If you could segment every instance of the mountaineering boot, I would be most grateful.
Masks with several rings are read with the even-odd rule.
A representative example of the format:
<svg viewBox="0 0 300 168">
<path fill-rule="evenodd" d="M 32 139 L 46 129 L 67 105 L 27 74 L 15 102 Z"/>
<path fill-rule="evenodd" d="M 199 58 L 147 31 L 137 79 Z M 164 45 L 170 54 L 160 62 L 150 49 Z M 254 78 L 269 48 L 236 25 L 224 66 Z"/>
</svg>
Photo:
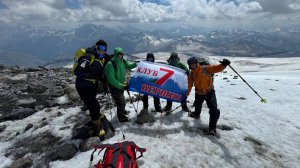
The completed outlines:
<svg viewBox="0 0 300 168">
<path fill-rule="evenodd" d="M 129 115 L 130 111 L 126 110 L 124 110 L 124 115 Z"/>
<path fill-rule="evenodd" d="M 189 112 L 188 116 L 195 119 L 200 119 L 200 114 L 196 114 L 195 112 Z"/>
<path fill-rule="evenodd" d="M 169 106 L 165 106 L 163 109 L 163 111 L 168 112 L 166 111 L 171 111 L 171 107 Z"/>
<path fill-rule="evenodd" d="M 208 134 L 208 135 L 212 136 L 216 136 L 217 132 L 216 133 L 216 129 L 209 129 Z"/>
<path fill-rule="evenodd" d="M 217 134 L 216 129 L 217 121 L 212 119 L 210 119 L 209 126 L 209 128 L 208 135 L 215 136 L 216 136 L 216 132 Z"/>
<path fill-rule="evenodd" d="M 156 107 L 155 110 L 156 112 L 160 112 L 161 113 L 163 111 L 161 107 L 159 106 L 160 107 Z"/>
<path fill-rule="evenodd" d="M 104 135 L 106 134 L 103 124 L 104 124 L 104 120 L 105 118 L 104 114 L 100 113 L 100 115 L 98 119 L 96 120 L 92 120 L 93 125 L 94 129 L 94 134 L 99 137 L 101 141 L 104 140 Z"/>
<path fill-rule="evenodd" d="M 186 103 L 185 105 L 182 105 L 182 111 L 188 112 L 192 112 L 191 111 L 187 106 Z"/>
<path fill-rule="evenodd" d="M 167 101 L 167 104 L 166 105 L 163 109 L 164 113 L 165 112 L 171 111 L 172 107 L 172 101 Z"/>
<path fill-rule="evenodd" d="M 103 115 L 105 114 L 100 113 L 100 115 L 98 119 L 96 120 L 92 120 L 92 124 L 93 123 L 95 127 L 100 128 L 98 127 L 102 127 L 103 121 L 105 116 Z"/>
<path fill-rule="evenodd" d="M 130 120 L 127 116 L 123 115 L 124 116 L 118 117 L 119 122 L 121 123 L 125 122 L 129 122 Z"/>
</svg>

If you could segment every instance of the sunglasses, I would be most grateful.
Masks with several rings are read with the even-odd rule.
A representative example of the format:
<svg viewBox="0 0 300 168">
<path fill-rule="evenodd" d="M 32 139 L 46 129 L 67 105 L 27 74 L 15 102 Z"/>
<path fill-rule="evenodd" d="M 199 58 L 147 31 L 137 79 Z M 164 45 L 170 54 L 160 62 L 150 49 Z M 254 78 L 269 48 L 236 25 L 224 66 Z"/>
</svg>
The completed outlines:
<svg viewBox="0 0 300 168">
<path fill-rule="evenodd" d="M 105 46 L 100 45 L 96 48 L 101 51 L 105 51 L 106 52 L 107 51 L 107 47 Z"/>
<path fill-rule="evenodd" d="M 125 54 L 123 53 L 118 53 L 118 55 L 123 56 Z"/>
</svg>

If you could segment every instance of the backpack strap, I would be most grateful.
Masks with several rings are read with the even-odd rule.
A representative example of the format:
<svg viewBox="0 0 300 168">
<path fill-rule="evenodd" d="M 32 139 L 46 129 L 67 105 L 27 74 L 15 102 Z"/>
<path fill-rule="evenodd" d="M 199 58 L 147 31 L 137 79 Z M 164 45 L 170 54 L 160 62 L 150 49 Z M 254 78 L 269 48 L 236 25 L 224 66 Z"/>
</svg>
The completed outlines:
<svg viewBox="0 0 300 168">
<path fill-rule="evenodd" d="M 113 152 L 113 153 L 120 152 L 118 153 L 122 154 L 121 144 L 123 143 L 114 143 L 116 144 L 112 144 L 114 145 L 112 146 L 114 151 Z M 114 153 L 113 155 L 110 166 L 113 167 L 115 167 L 117 164 L 119 155 L 117 154 L 115 155 Z"/>
<path fill-rule="evenodd" d="M 130 142 L 126 141 L 122 143 L 120 143 L 121 150 L 120 153 L 123 154 L 124 154 L 128 157 L 124 157 L 123 155 L 123 160 L 125 164 L 124 163 L 124 168 L 128 168 L 128 163 L 130 163 L 131 159 L 133 159 L 132 160 L 136 158 L 131 158 L 132 157 L 128 154 L 128 150 L 127 149 L 129 145 L 130 147 Z"/>
<path fill-rule="evenodd" d="M 128 141 L 129 145 L 133 147 L 136 151 L 140 152 L 140 156 L 138 156 L 135 160 L 139 159 L 139 158 L 143 157 L 143 154 L 146 150 L 146 148 L 141 148 L 138 146 L 132 141 Z"/>
<path fill-rule="evenodd" d="M 108 144 L 102 144 L 100 145 L 93 145 L 94 150 L 91 155 L 90 162 L 94 161 L 93 160 L 93 154 L 98 150 L 96 149 L 100 149 L 99 153 L 101 153 L 101 151 L 103 151 L 105 149 L 112 149 L 112 145 Z"/>
<path fill-rule="evenodd" d="M 111 64 L 112 63 L 115 73 L 115 77 L 117 80 L 117 65 L 115 61 L 114 60 L 110 60 Z M 124 58 L 123 60 L 122 60 L 124 64 L 125 62 Z"/>
<path fill-rule="evenodd" d="M 113 60 L 111 60 L 111 62 L 115 71 L 116 74 L 117 66 L 117 65 L 115 61 Z"/>
<path fill-rule="evenodd" d="M 202 73 L 208 75 L 210 73 L 208 73 L 205 65 L 202 65 Z"/>
</svg>

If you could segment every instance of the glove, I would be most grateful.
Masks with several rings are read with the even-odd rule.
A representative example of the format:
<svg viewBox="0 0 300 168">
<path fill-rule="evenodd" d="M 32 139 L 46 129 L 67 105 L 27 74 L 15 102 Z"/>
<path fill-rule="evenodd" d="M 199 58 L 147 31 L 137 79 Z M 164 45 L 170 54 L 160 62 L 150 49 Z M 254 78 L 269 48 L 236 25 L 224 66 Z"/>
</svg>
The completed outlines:
<svg viewBox="0 0 300 168">
<path fill-rule="evenodd" d="M 128 92 L 129 87 L 128 83 L 127 85 L 124 85 L 124 90 L 127 90 Z"/>
<path fill-rule="evenodd" d="M 226 66 L 230 65 L 231 62 L 227 59 L 224 58 L 222 61 L 219 62 L 224 66 Z"/>
</svg>

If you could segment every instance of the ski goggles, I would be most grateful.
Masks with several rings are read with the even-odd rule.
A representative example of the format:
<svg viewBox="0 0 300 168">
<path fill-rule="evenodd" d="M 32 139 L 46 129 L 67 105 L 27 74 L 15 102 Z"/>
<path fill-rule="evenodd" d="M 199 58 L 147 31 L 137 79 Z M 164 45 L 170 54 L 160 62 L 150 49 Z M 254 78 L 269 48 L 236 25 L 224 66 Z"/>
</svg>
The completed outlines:
<svg viewBox="0 0 300 168">
<path fill-rule="evenodd" d="M 106 52 L 107 51 L 107 47 L 105 46 L 100 45 L 96 48 L 101 51 L 105 51 Z"/>
</svg>

